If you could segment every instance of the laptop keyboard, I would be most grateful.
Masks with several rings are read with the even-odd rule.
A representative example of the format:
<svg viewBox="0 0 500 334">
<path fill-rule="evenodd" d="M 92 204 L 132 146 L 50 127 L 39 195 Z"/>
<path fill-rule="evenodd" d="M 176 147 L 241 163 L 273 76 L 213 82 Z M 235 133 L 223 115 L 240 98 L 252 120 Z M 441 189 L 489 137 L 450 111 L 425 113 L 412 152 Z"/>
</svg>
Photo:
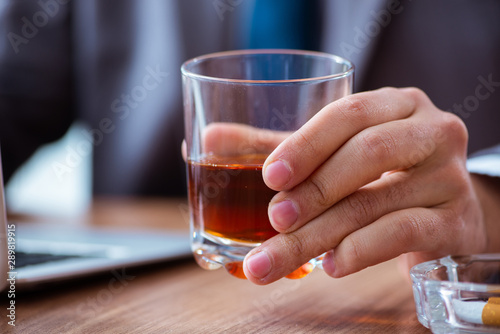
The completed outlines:
<svg viewBox="0 0 500 334">
<path fill-rule="evenodd" d="M 27 267 L 25 266 L 40 264 L 50 262 L 82 257 L 83 256 L 71 255 L 59 255 L 47 253 L 34 253 L 16 252 L 16 257 L 15 268 Z"/>
</svg>

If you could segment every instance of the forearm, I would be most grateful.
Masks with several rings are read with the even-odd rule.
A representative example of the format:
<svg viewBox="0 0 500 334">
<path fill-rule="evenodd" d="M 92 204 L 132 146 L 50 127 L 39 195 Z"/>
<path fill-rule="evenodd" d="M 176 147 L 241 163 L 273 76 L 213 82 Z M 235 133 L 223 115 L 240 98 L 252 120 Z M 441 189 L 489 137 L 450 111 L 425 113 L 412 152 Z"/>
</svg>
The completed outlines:
<svg viewBox="0 0 500 334">
<path fill-rule="evenodd" d="M 487 242 L 486 252 L 492 253 L 495 252 L 500 252 L 500 178 L 487 176 L 476 174 L 471 174 L 471 177 L 474 188 L 481 205 L 486 231 L 488 237 Z"/>
</svg>

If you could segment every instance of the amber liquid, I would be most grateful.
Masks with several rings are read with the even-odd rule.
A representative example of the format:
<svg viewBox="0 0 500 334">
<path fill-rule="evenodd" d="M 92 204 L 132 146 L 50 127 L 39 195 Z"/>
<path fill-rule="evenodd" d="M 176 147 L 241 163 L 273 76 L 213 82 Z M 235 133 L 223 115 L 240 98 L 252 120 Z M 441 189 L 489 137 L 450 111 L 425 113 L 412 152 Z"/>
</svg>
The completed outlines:
<svg viewBox="0 0 500 334">
<path fill-rule="evenodd" d="M 262 178 L 262 166 L 266 157 L 265 155 L 246 155 L 224 159 L 214 156 L 207 157 L 198 162 L 188 161 L 188 174 L 189 194 L 195 217 L 194 217 L 204 231 L 215 236 L 242 242 L 260 243 L 278 234 L 271 226 L 268 216 L 268 204 L 276 192 L 267 187 Z"/>
</svg>

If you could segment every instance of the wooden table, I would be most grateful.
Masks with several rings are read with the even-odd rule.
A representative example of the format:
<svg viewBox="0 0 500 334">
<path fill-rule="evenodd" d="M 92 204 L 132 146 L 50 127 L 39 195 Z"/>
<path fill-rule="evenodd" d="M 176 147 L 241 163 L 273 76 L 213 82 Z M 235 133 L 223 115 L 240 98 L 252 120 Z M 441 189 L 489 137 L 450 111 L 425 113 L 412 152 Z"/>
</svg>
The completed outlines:
<svg viewBox="0 0 500 334">
<path fill-rule="evenodd" d="M 247 281 L 234 278 L 222 270 L 206 271 L 198 267 L 191 258 L 173 263 L 165 263 L 143 268 L 127 269 L 121 273 L 121 285 L 114 284 L 116 275 L 110 272 L 99 276 L 51 287 L 43 291 L 25 293 L 16 296 L 17 316 L 15 329 L 8 325 L 4 315 L 0 327 L 0 333 L 257 333 L 430 333 L 417 321 L 410 284 L 397 271 L 396 262 L 392 261 L 376 266 L 342 279 L 332 279 L 320 270 L 316 270 L 307 277 L 300 280 L 281 280 L 268 286 L 255 286 Z M 82 223 L 102 225 L 135 226 L 139 223 L 145 228 L 155 229 L 170 228 L 187 229 L 186 206 L 183 201 L 150 199 L 146 200 L 124 199 L 98 199 L 87 216 L 80 217 Z M 3 308 L 5 314 L 6 298 L 1 298 Z"/>
</svg>

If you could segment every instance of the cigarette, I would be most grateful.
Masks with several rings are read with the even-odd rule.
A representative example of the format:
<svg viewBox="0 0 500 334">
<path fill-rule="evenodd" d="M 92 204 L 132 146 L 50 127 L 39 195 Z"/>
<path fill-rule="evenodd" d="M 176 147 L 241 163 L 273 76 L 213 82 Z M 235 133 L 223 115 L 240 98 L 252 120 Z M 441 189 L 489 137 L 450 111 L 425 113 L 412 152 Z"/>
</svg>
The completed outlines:
<svg viewBox="0 0 500 334">
<path fill-rule="evenodd" d="M 481 324 L 500 327 L 500 297 L 490 297 L 487 302 L 483 301 L 471 301 L 453 300 L 453 304 L 457 317 L 464 321 L 471 323 L 477 324 Z"/>
</svg>

